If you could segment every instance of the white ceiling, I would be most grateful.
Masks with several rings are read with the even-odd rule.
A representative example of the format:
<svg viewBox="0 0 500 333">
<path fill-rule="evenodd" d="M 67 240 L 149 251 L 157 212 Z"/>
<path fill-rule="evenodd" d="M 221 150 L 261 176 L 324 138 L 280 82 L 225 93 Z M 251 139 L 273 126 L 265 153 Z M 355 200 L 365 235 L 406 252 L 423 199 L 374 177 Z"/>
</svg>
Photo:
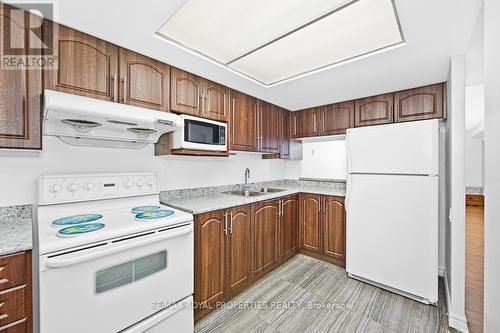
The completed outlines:
<svg viewBox="0 0 500 333">
<path fill-rule="evenodd" d="M 183 5 L 186 0 L 153 0 L 133 1 L 129 0 L 85 1 L 59 0 L 59 22 L 66 25 L 157 59 L 286 108 L 292 110 L 321 105 L 439 82 L 446 81 L 449 69 L 450 56 L 464 52 L 471 35 L 481 0 L 394 0 L 406 42 L 404 46 L 382 53 L 344 64 L 340 66 L 295 79 L 275 86 L 265 87 L 228 69 L 214 61 L 201 57 L 196 53 L 166 42 L 154 34 Z M 241 11 L 241 19 L 245 18 L 245 12 Z"/>
</svg>

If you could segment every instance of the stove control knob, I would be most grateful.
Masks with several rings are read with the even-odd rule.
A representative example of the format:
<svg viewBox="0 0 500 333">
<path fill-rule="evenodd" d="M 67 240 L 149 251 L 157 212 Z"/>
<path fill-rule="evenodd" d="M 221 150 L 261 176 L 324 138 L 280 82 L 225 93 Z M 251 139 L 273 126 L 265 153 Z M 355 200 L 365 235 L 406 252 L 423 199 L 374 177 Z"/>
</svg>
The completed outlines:
<svg viewBox="0 0 500 333">
<path fill-rule="evenodd" d="M 69 191 L 73 192 L 77 190 L 78 188 L 77 184 L 73 183 L 72 183 L 67 186 L 69 187 L 67 187 Z"/>
<path fill-rule="evenodd" d="M 51 185 L 49 190 L 54 193 L 56 193 L 60 191 L 61 189 L 61 187 L 57 184 L 53 184 L 52 187 Z"/>
<path fill-rule="evenodd" d="M 149 186 L 153 186 L 154 185 L 154 181 L 151 179 L 149 179 L 147 183 Z"/>
<path fill-rule="evenodd" d="M 87 183 L 84 185 L 84 189 L 87 190 L 92 190 L 93 188 L 93 184 L 91 183 Z"/>
<path fill-rule="evenodd" d="M 136 182 L 137 186 L 141 187 L 143 185 L 143 181 L 141 180 L 137 180 Z"/>
<path fill-rule="evenodd" d="M 128 180 L 124 182 L 124 186 L 127 188 L 128 188 L 132 187 L 133 183 L 129 180 Z"/>
</svg>

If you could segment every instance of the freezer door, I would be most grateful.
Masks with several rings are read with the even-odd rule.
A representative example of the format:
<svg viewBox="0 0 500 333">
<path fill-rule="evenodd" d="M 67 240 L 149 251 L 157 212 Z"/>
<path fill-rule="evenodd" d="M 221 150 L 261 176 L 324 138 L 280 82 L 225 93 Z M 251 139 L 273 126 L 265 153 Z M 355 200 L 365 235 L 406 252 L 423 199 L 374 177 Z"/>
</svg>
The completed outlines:
<svg viewBox="0 0 500 333">
<path fill-rule="evenodd" d="M 437 119 L 395 124 L 347 129 L 346 146 L 348 173 L 370 173 L 393 174 L 414 174 L 437 175 L 439 166 L 438 153 L 439 128 Z"/>
<path fill-rule="evenodd" d="M 347 272 L 367 280 L 434 302 L 438 300 L 438 177 L 421 176 L 381 175 L 350 175 L 348 196 L 346 200 L 347 215 L 346 228 L 346 268 Z"/>
</svg>

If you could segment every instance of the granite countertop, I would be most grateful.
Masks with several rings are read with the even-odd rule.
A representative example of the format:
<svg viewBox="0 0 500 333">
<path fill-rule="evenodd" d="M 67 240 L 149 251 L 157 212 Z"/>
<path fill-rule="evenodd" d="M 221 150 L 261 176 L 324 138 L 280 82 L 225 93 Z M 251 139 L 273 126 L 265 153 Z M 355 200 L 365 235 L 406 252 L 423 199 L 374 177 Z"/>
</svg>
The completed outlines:
<svg viewBox="0 0 500 333">
<path fill-rule="evenodd" d="M 32 219 L 31 208 L 30 204 L 25 206 L 17 206 L 0 208 L 0 255 L 6 255 L 33 249 L 32 248 Z"/>
<path fill-rule="evenodd" d="M 208 212 L 258 202 L 293 194 L 300 193 L 307 193 L 345 197 L 345 190 L 325 187 L 305 186 L 291 186 L 275 185 L 274 188 L 284 189 L 285 191 L 270 193 L 253 197 L 244 197 L 222 193 L 206 194 L 180 198 L 162 199 L 161 203 L 187 212 L 195 215 Z"/>
</svg>

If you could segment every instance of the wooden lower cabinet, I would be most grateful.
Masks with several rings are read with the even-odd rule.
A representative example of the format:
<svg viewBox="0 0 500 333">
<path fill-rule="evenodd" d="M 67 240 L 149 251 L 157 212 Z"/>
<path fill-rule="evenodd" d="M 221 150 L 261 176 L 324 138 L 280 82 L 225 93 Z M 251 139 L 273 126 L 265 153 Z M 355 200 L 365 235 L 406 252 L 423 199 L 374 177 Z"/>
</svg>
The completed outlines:
<svg viewBox="0 0 500 333">
<path fill-rule="evenodd" d="M 278 265 L 279 257 L 280 204 L 279 200 L 271 200 L 252 204 L 252 264 L 252 277 L 258 277 L 268 272 Z"/>
<path fill-rule="evenodd" d="M 299 202 L 298 195 L 286 197 L 280 200 L 281 202 L 280 236 L 280 252 L 279 250 L 280 260 L 285 260 L 291 257 L 296 253 L 298 246 L 298 210 Z"/>
<path fill-rule="evenodd" d="M 323 201 L 322 205 L 323 213 L 323 235 L 322 254 L 333 258 L 345 262 L 345 215 L 344 198 L 329 196 L 323 196 Z"/>
<path fill-rule="evenodd" d="M 321 216 L 320 207 L 322 198 L 321 195 L 313 194 L 300 194 L 300 219 L 301 223 L 299 228 L 300 232 L 300 247 L 309 251 L 317 253 L 321 253 Z"/>
<path fill-rule="evenodd" d="M 246 205 L 228 209 L 225 214 L 228 221 L 228 234 L 226 237 L 226 259 L 227 257 L 226 268 L 227 276 L 226 292 L 230 294 L 239 292 L 251 282 L 251 271 L 250 267 L 251 255 L 251 209 L 250 205 Z"/>
<path fill-rule="evenodd" d="M 251 209 L 250 205 L 246 205 L 197 215 L 195 219 L 195 286 L 194 290 L 195 308 L 195 320 L 200 319 L 215 309 L 216 303 L 239 292 L 251 283 L 250 258 L 250 243 Z"/>
<path fill-rule="evenodd" d="M 300 218 L 299 225 L 300 235 L 299 240 L 300 252 L 314 257 L 340 266 L 345 267 L 345 215 L 344 198 L 338 197 L 313 194 L 300 194 Z"/>
<path fill-rule="evenodd" d="M 32 333 L 32 270 L 31 251 L 28 251 L 4 256 L 0 257 L 0 333 Z"/>
<path fill-rule="evenodd" d="M 224 294 L 225 254 L 226 232 L 226 224 L 224 211 L 216 211 L 198 215 L 195 217 L 195 249 L 194 254 L 195 260 L 194 264 L 195 276 L 194 297 L 196 304 L 195 319 L 199 319 L 211 311 L 215 303 L 221 299 Z"/>
</svg>

